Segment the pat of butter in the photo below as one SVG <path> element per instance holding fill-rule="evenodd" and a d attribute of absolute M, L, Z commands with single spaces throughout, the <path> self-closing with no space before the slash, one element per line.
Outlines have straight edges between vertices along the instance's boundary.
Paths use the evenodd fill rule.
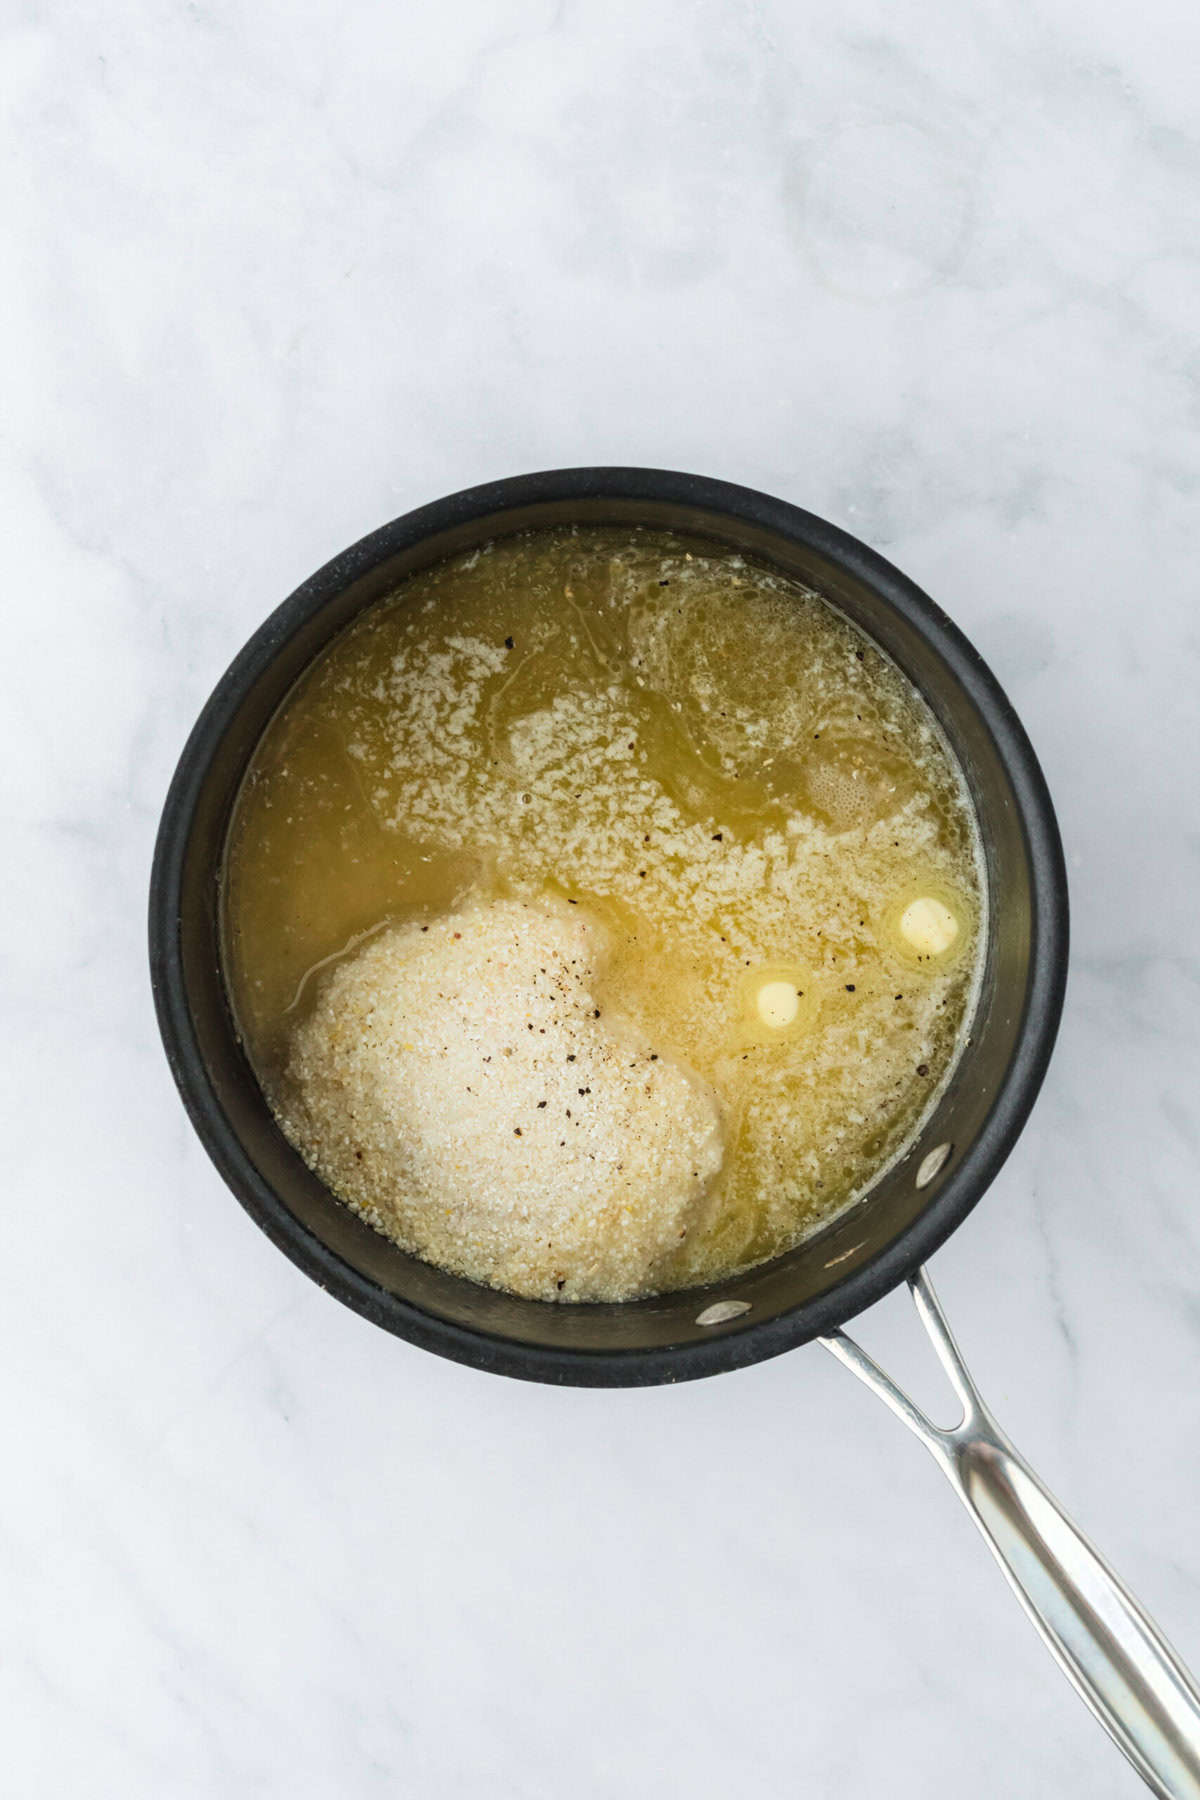
<path fill-rule="evenodd" d="M 758 988 L 755 1000 L 756 1009 L 759 1020 L 769 1028 L 780 1030 L 792 1024 L 798 1016 L 800 1005 L 799 992 L 790 981 L 776 979 L 766 981 Z"/>
<path fill-rule="evenodd" d="M 953 912 L 941 901 L 930 896 L 914 899 L 902 912 L 899 922 L 900 933 L 909 947 L 920 956 L 941 956 L 949 950 L 959 936 L 959 923 Z"/>

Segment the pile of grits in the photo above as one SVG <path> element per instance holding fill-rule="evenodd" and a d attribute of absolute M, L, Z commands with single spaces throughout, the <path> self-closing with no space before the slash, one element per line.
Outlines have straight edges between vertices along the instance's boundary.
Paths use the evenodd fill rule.
<path fill-rule="evenodd" d="M 706 1218 L 706 1203 L 724 1157 L 722 1117 L 711 1086 L 603 1004 L 606 931 L 585 909 L 561 901 L 476 901 L 427 924 L 412 922 L 383 930 L 336 967 L 292 1041 L 283 1127 L 324 1181 L 370 1222 L 413 1253 L 476 1281 L 541 1299 L 619 1301 L 654 1291 L 664 1262 Z"/>

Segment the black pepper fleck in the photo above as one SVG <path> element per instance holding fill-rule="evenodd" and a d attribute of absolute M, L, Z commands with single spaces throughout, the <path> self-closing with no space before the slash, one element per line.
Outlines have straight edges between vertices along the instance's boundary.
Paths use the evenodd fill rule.
<path fill-rule="evenodd" d="M 514 640 L 512 636 L 508 636 L 504 641 L 504 647 L 510 650 L 514 648 Z"/>

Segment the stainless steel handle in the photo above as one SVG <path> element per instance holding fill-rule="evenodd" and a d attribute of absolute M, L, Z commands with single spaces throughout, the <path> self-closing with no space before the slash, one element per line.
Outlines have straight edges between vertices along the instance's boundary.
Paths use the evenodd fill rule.
<path fill-rule="evenodd" d="M 909 1282 L 916 1308 L 963 1408 L 962 1420 L 951 1429 L 938 1429 L 856 1342 L 839 1332 L 821 1340 L 825 1347 L 877 1394 L 927 1447 L 971 1514 L 1029 1616 L 1069 1679 L 1151 1790 L 1163 1800 L 1200 1800 L 1200 1691 L 1191 1675 L 1140 1606 L 1053 1498 L 994 1421 L 967 1371 L 926 1271 L 920 1270 Z"/>

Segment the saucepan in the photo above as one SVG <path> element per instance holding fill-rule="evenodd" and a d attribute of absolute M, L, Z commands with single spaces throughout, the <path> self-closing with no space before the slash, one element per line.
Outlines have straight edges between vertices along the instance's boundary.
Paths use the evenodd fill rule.
<path fill-rule="evenodd" d="M 1046 1070 L 1064 999 L 1069 909 L 1061 843 L 1044 777 L 1013 709 L 981 658 L 944 613 L 888 562 L 839 529 L 789 504 L 715 480 L 656 470 L 596 468 L 530 474 L 461 492 L 391 522 L 330 561 L 264 622 L 220 681 L 187 741 L 166 801 L 155 854 L 150 901 L 151 976 L 166 1053 L 194 1126 L 225 1181 L 275 1244 L 322 1287 L 378 1325 L 424 1348 L 488 1371 L 550 1383 L 607 1386 L 670 1383 L 736 1369 L 818 1338 L 913 1430 L 951 1481 L 1057 1661 L 1152 1791 L 1171 1800 L 1200 1800 L 1200 1692 L 1153 1624 L 1047 1492 L 989 1413 L 965 1368 L 923 1265 L 982 1197 L 1021 1132 Z M 973 1025 L 952 1078 L 912 1147 L 860 1203 L 791 1253 L 717 1285 L 619 1305 L 542 1303 L 481 1288 L 406 1255 L 338 1202 L 280 1134 L 240 1044 L 221 971 L 220 882 L 225 835 L 239 784 L 262 731 L 299 676 L 354 616 L 417 569 L 501 537 L 539 527 L 605 523 L 688 532 L 800 579 L 870 635 L 919 688 L 961 764 L 981 830 L 990 900 L 985 970 Z M 956 1427 L 938 1429 L 842 1329 L 858 1313 L 906 1281 L 963 1410 Z"/>

